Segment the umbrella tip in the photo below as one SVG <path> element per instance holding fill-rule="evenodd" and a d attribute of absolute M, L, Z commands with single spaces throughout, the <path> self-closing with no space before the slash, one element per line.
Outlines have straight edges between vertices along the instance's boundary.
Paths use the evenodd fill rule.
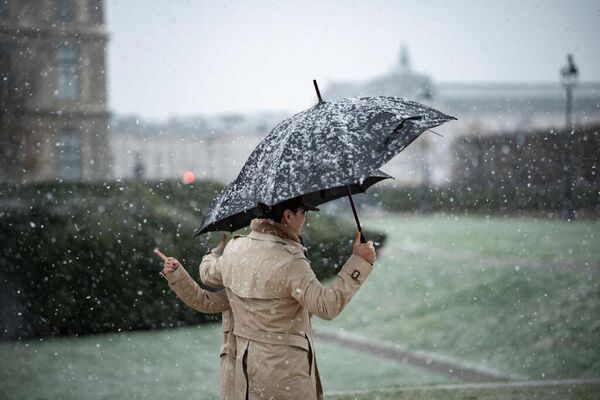
<path fill-rule="evenodd" d="M 316 91 L 318 97 L 319 103 L 323 102 L 318 85 L 316 79 L 313 79 L 313 84 Z"/>

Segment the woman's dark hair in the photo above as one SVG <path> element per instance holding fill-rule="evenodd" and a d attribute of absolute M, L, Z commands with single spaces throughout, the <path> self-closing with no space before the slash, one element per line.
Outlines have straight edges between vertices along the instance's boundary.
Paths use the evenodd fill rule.
<path fill-rule="evenodd" d="M 279 223 L 281 220 L 286 209 L 296 213 L 301 207 L 301 197 L 297 197 L 285 201 L 280 203 L 273 206 L 268 206 L 264 204 L 260 203 L 259 204 L 260 213 L 259 217 L 269 219 Z"/>

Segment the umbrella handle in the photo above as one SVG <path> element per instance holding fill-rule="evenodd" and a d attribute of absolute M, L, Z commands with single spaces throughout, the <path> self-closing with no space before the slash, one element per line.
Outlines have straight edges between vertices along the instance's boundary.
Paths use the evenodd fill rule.
<path fill-rule="evenodd" d="M 351 191 L 349 186 L 347 186 L 348 191 L 348 195 L 354 216 L 357 226 L 358 229 L 360 233 L 360 239 L 361 243 L 366 243 L 366 239 L 363 233 L 361 225 L 358 216 L 353 200 Z"/>
<path fill-rule="evenodd" d="M 360 234 L 360 240 L 362 244 L 366 243 L 367 242 L 365 237 L 361 229 Z"/>

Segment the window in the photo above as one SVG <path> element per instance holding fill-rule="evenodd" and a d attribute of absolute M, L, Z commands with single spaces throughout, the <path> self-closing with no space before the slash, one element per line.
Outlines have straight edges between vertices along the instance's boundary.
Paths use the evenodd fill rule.
<path fill-rule="evenodd" d="M 55 93 L 56 97 L 62 100 L 68 100 L 75 99 L 78 95 L 79 86 L 78 63 L 78 53 L 75 48 L 66 46 L 60 46 L 56 52 L 56 58 L 55 67 L 57 80 Z"/>
<path fill-rule="evenodd" d="M 73 0 L 56 0 L 54 5 L 55 9 L 55 16 L 57 20 L 64 22 L 68 22 L 73 20 L 74 14 L 74 4 Z"/>
<path fill-rule="evenodd" d="M 89 10 L 90 14 L 90 20 L 97 23 L 102 23 L 103 21 L 103 5 L 102 0 L 90 0 L 87 9 Z"/>
<path fill-rule="evenodd" d="M 8 49 L 8 45 L 0 41 L 0 87 L 4 87 L 8 88 L 7 82 L 9 78 L 9 72 L 11 63 L 9 51 Z M 6 94 L 2 91 L 0 91 L 0 96 L 6 96 Z"/>
<path fill-rule="evenodd" d="M 67 128 L 63 130 L 61 138 L 57 145 L 58 171 L 58 176 L 64 180 L 77 181 L 81 179 L 82 172 L 81 159 L 80 140 L 76 132 L 71 128 Z"/>
<path fill-rule="evenodd" d="M 9 15 L 9 11 L 8 0 L 0 0 L 0 19 L 4 19 L 8 17 Z"/>

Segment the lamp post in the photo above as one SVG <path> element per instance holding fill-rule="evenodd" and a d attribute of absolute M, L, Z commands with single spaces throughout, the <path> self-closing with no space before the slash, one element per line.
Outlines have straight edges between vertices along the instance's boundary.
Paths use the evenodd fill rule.
<path fill-rule="evenodd" d="M 419 209 L 420 213 L 424 215 L 427 215 L 431 213 L 430 189 L 430 173 L 429 156 L 430 144 L 426 136 L 422 135 L 420 138 L 420 156 L 421 178 Z M 419 98 L 426 104 L 434 98 L 429 87 L 423 87 Z"/>
<path fill-rule="evenodd" d="M 574 63 L 572 54 L 567 54 L 567 65 L 560 69 L 561 78 L 561 82 L 566 91 L 566 116 L 565 125 L 568 132 L 567 138 L 564 143 L 564 182 L 563 205 L 563 218 L 570 221 L 574 219 L 575 215 L 573 201 L 573 169 L 572 160 L 573 134 L 574 136 L 572 121 L 572 92 L 577 82 L 578 70 Z"/>
<path fill-rule="evenodd" d="M 428 158 L 428 153 L 430 146 L 429 142 L 427 137 L 420 137 L 420 152 L 421 180 L 420 195 L 419 210 L 421 214 L 426 215 L 431 213 L 430 190 L 430 172 Z"/>

